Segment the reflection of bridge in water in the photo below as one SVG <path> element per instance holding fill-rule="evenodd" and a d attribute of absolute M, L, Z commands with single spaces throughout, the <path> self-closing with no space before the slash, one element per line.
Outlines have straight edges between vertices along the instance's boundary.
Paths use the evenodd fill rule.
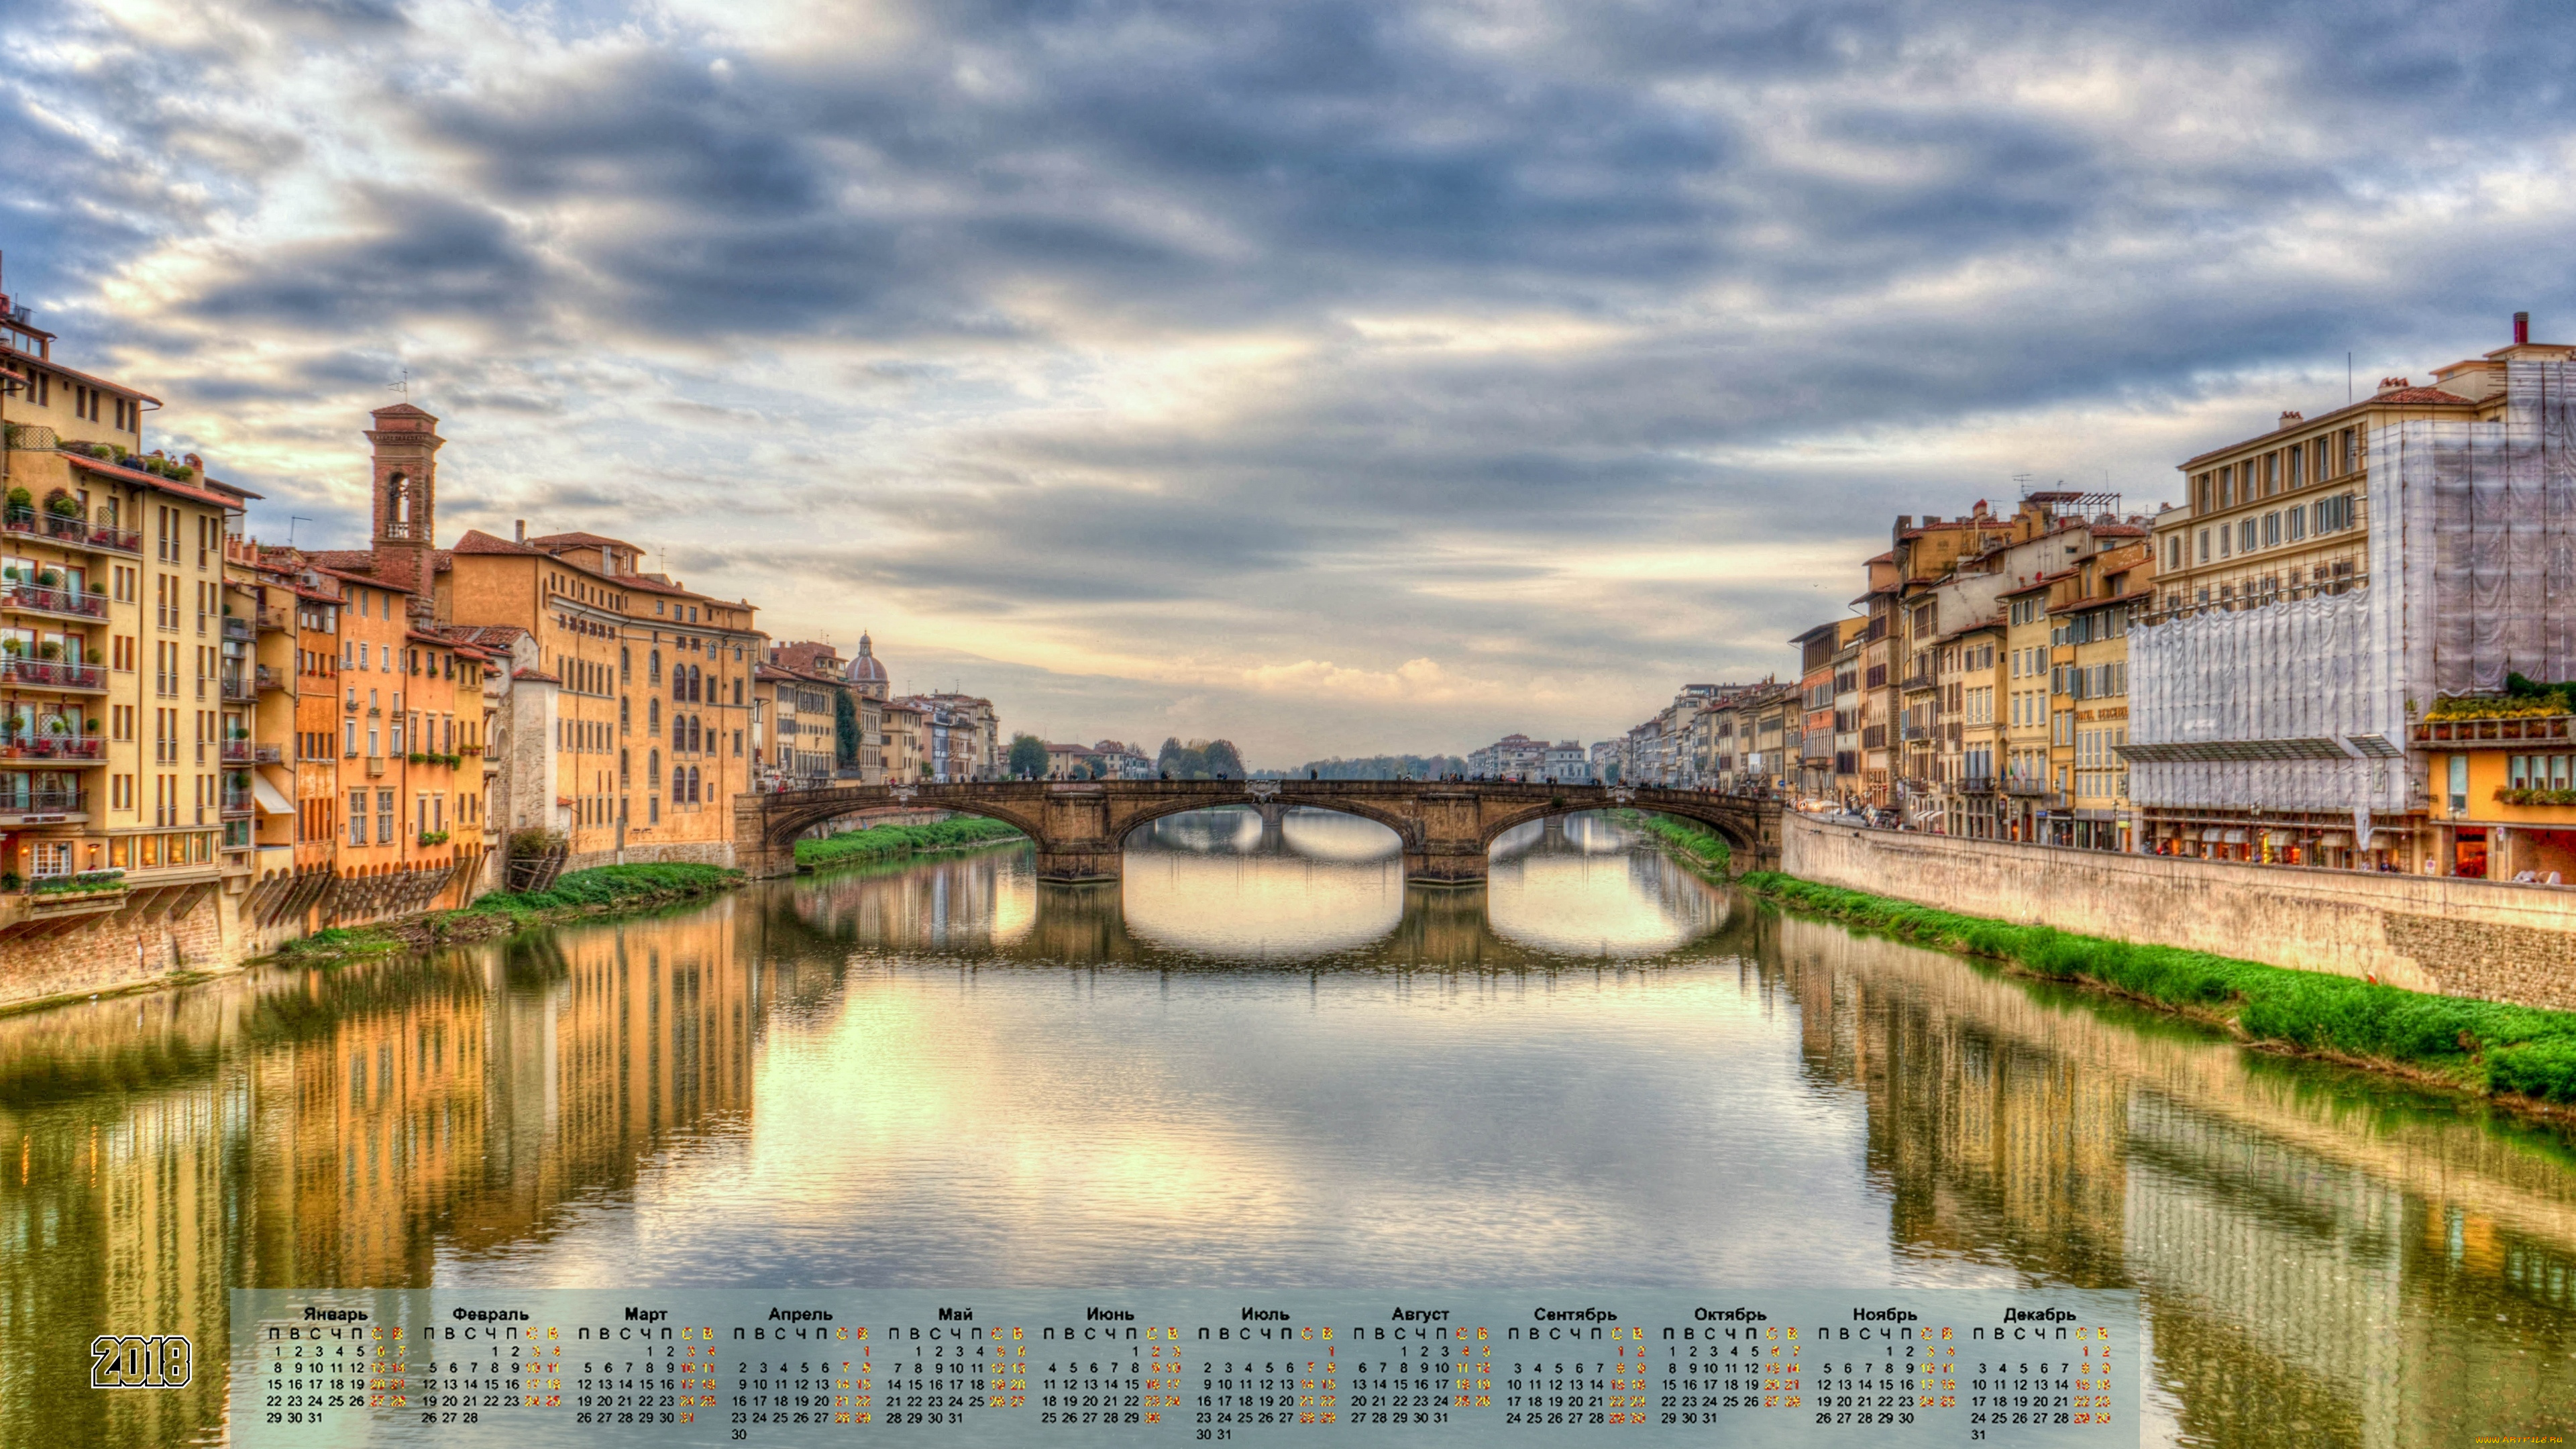
<path fill-rule="evenodd" d="M 1528 823 L 1496 843 L 1491 869 L 1506 878 L 1550 857 L 1587 857 L 1597 869 L 1618 871 L 1671 924 L 1671 941 L 1603 943 L 1563 940 L 1513 915 L 1497 922 L 1488 889 L 1402 882 L 1395 841 L 1354 852 L 1339 813 L 1280 806 L 1196 812 L 1152 822 L 1137 837 L 1149 850 L 1138 861 L 1181 860 L 1221 872 L 1231 863 L 1289 859 L 1342 876 L 1343 893 L 1379 906 L 1305 944 L 1194 944 L 1175 911 L 1212 906 L 1133 862 L 1128 881 L 1010 883 L 1017 866 L 992 855 L 840 873 L 795 889 L 793 911 L 802 923 L 831 937 L 894 950 L 972 956 L 1035 964 L 1112 965 L 1175 969 L 1242 968 L 1251 953 L 1266 965 L 1324 969 L 1560 969 L 1588 955 L 1632 963 L 1722 957 L 1738 950 L 1736 901 L 1666 855 L 1615 848 L 1586 834 L 1583 817 Z M 1238 900 L 1216 914 L 1232 918 L 1247 906 Z M 1342 839 L 1318 839 L 1315 826 Z"/>

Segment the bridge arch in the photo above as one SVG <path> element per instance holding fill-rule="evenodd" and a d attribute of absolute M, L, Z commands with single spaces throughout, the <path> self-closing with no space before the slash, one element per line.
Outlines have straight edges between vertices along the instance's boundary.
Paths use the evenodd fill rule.
<path fill-rule="evenodd" d="M 1002 821 L 1034 839 L 1043 839 L 1043 830 L 1027 812 L 1014 808 L 1012 804 L 971 796 L 917 800 L 853 799 L 842 791 L 810 791 L 758 797 L 763 803 L 760 844 L 773 848 L 792 851 L 794 843 L 813 828 L 861 811 L 894 808 L 946 811 Z M 821 797 L 808 800 L 799 799 L 799 795 Z"/>
<path fill-rule="evenodd" d="M 1762 849 L 1758 813 L 1747 809 L 1745 801 L 1723 796 L 1708 797 L 1708 804 L 1695 804 L 1683 792 L 1674 792 L 1677 798 L 1630 802 L 1567 799 L 1564 803 L 1545 803 L 1498 815 L 1481 833 L 1480 845 L 1488 851 L 1499 837 L 1522 825 L 1568 815 L 1632 808 L 1642 814 L 1662 814 L 1705 826 L 1725 839 L 1736 854 L 1750 860 Z"/>
<path fill-rule="evenodd" d="M 1178 814 L 1243 805 L 1257 806 L 1267 803 L 1333 813 L 1368 820 L 1393 832 L 1399 842 L 1409 846 L 1418 843 L 1420 831 L 1419 823 L 1399 813 L 1356 800 L 1300 798 L 1295 792 L 1282 790 L 1269 803 L 1251 799 L 1187 799 L 1160 801 L 1140 807 L 1124 817 L 1126 822 L 1115 841 L 1121 849 L 1135 830 Z"/>

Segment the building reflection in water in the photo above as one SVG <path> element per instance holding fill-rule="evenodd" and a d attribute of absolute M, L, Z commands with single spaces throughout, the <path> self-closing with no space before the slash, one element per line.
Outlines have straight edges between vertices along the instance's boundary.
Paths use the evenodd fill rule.
<path fill-rule="evenodd" d="M 2564 1135 L 2333 1068 L 2261 1056 L 2123 1006 L 1745 905 L 1596 815 L 1507 837 L 1486 890 L 1406 889 L 1390 835 L 1342 816 L 1236 811 L 1170 819 L 1136 842 L 1121 887 L 1042 887 L 1017 849 L 799 880 L 692 911 L 330 971 L 258 973 L 186 990 L 0 1019 L 0 1446 L 185 1443 L 220 1423 L 226 1288 L 447 1280 L 610 1283 L 648 1274 L 792 1276 L 857 1216 L 873 1225 L 847 1281 L 1043 1273 L 1048 1262 L 1197 1276 L 1423 1271 L 1426 1224 L 1482 1225 L 1435 1268 L 1490 1282 L 1663 1276 L 2135 1287 L 2150 1312 L 2157 1427 L 2187 1444 L 2421 1446 L 2576 1428 L 2576 1157 Z M 207 1371 L 179 1392 L 91 1393 L 85 1344 L 94 1331 L 188 1332 Z M 1432 1092 L 1445 1126 L 1421 1131 L 1405 1093 Z M 1743 1226 L 1741 1213 L 1770 1202 L 1795 1223 Z M 1138 1222 L 1180 1257 L 1152 1258 Z"/>
<path fill-rule="evenodd" d="M 631 1185 L 642 1163 L 679 1135 L 737 1126 L 747 1113 L 753 1012 L 732 903 L 685 916 L 567 931 L 482 950 L 301 972 L 263 972 L 188 990 L 0 1019 L 0 1140 L 16 1148 L 0 1180 L 0 1444 L 151 1444 L 181 1442 L 222 1417 L 226 1292 L 232 1286 L 427 1284 L 442 1257 L 518 1251 L 543 1239 L 568 1202 Z M 189 1334 L 201 1372 L 184 1390 L 100 1394 L 87 1389 L 87 1337 L 93 1331 Z"/>

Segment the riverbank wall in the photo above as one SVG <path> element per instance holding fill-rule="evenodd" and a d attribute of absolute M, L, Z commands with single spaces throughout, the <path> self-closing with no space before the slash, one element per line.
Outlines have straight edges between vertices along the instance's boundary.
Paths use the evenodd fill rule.
<path fill-rule="evenodd" d="M 2559 1009 L 2576 1009 L 2576 890 L 2477 880 L 2241 864 L 1859 828 L 1791 815 L 1783 821 L 1782 871 L 1790 876 L 1972 915 L 2142 943 L 2170 945 L 2278 966 L 2375 980 L 2407 989 Z"/>

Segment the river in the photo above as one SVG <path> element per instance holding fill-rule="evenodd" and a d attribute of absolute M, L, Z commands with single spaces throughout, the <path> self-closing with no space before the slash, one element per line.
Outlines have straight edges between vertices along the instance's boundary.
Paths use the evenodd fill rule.
<path fill-rule="evenodd" d="M 1768 910 L 1704 881 L 1611 817 L 1581 816 L 1507 836 L 1483 892 L 1408 890 L 1391 834 L 1348 816 L 1211 811 L 1159 821 L 1131 841 L 1120 887 L 1042 887 L 1023 847 L 771 883 L 698 908 L 328 971 L 263 970 L 195 987 L 0 1020 L 0 1447 L 220 1442 L 227 1287 L 305 1285 L 1525 1285 L 2121 1287 L 2138 1290 L 2150 1333 L 2146 1441 L 2202 1445 L 2427 1445 L 2576 1428 L 2576 1148 L 2567 1134 L 2347 1070 L 2253 1053 L 2144 1011 Z M 91 1333 L 188 1332 L 204 1369 L 189 1389 L 104 1393 L 85 1388 Z"/>

